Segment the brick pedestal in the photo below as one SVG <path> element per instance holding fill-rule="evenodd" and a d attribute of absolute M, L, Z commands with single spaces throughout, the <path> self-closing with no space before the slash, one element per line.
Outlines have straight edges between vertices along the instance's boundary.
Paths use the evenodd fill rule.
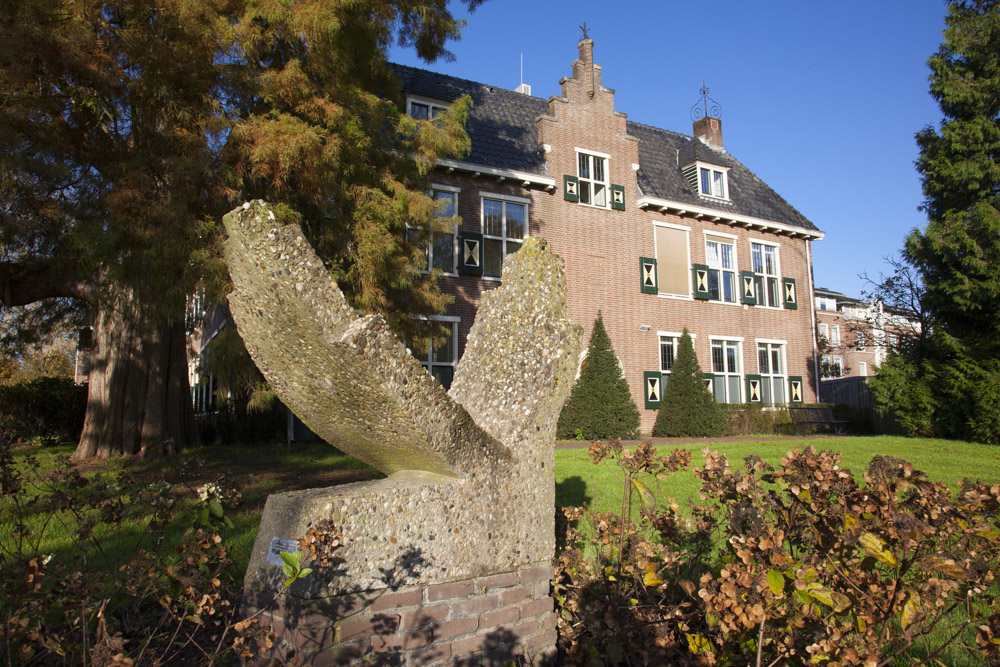
<path fill-rule="evenodd" d="M 270 606 L 261 617 L 262 624 L 271 626 L 278 638 L 271 654 L 260 657 L 262 665 L 274 659 L 283 663 L 297 657 L 297 664 L 320 665 L 376 664 L 383 665 L 501 665 L 520 656 L 544 665 L 555 656 L 556 620 L 549 591 L 552 568 L 546 563 L 519 570 L 457 581 L 391 589 L 312 600 L 287 596 Z M 271 600 L 264 594 L 245 601 L 247 615 Z"/>

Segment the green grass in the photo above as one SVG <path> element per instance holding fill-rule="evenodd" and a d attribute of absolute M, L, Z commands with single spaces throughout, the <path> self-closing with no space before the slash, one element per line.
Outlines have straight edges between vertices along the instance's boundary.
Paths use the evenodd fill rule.
<path fill-rule="evenodd" d="M 927 474 L 932 481 L 943 482 L 955 488 L 963 478 L 979 479 L 994 483 L 1000 480 L 1000 447 L 949 440 L 877 436 L 873 437 L 836 437 L 813 439 L 775 441 L 692 443 L 681 445 L 666 445 L 659 448 L 662 454 L 677 447 L 691 450 L 693 454 L 692 466 L 701 466 L 704 460 L 701 450 L 705 446 L 728 455 L 731 467 L 741 466 L 744 457 L 754 453 L 776 467 L 786 452 L 811 445 L 818 450 L 833 450 L 841 453 L 841 466 L 851 470 L 859 482 L 873 456 L 877 454 L 905 459 Z M 598 465 L 592 465 L 586 449 L 563 449 L 555 451 L 556 502 L 557 506 L 577 506 L 586 504 L 596 511 L 618 511 L 621 505 L 622 475 L 615 464 L 607 460 Z M 684 505 L 685 499 L 697 499 L 699 485 L 691 471 L 680 471 L 662 482 L 651 480 L 656 498 L 674 498 Z"/>

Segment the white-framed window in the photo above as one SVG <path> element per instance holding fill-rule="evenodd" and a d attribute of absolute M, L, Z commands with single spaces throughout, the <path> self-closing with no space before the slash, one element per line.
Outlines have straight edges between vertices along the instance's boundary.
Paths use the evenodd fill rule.
<path fill-rule="evenodd" d="M 816 297 L 816 302 L 818 310 L 827 311 L 836 311 L 836 300 L 832 298 L 826 297 Z"/>
<path fill-rule="evenodd" d="M 600 208 L 608 208 L 610 204 L 610 186 L 608 170 L 608 155 L 584 150 L 577 148 L 577 174 L 579 185 L 579 203 Z"/>
<path fill-rule="evenodd" d="M 407 240 L 417 245 L 423 245 L 426 259 L 421 271 L 425 273 L 434 268 L 439 268 L 445 275 L 456 275 L 456 252 L 455 248 L 457 231 L 457 199 L 460 188 L 440 185 L 432 185 L 431 197 L 435 200 L 437 207 L 435 215 L 440 219 L 452 219 L 448 232 L 439 231 L 440 226 L 448 226 L 447 223 L 440 223 L 432 235 L 429 242 L 421 244 L 417 230 L 407 226 Z"/>
<path fill-rule="evenodd" d="M 858 364 L 859 375 L 863 377 L 867 376 L 867 362 L 861 360 Z"/>
<path fill-rule="evenodd" d="M 751 255 L 757 301 L 758 306 L 777 308 L 783 307 L 780 298 L 780 276 L 778 260 L 778 246 L 774 244 L 761 242 L 751 242 Z"/>
<path fill-rule="evenodd" d="M 482 195 L 483 268 L 483 276 L 491 278 L 500 278 L 503 259 L 519 250 L 528 231 L 528 199 L 504 195 Z"/>
<path fill-rule="evenodd" d="M 787 380 L 785 358 L 785 341 L 765 341 L 757 339 L 758 371 L 762 380 L 762 403 L 774 405 L 783 404 L 787 402 L 786 392 Z"/>
<path fill-rule="evenodd" d="M 656 261 L 657 283 L 659 295 L 691 299 L 691 282 L 692 278 L 689 239 L 690 227 L 659 222 L 654 222 L 654 245 L 656 253 Z"/>
<path fill-rule="evenodd" d="M 677 353 L 680 334 L 669 332 L 659 332 L 659 350 L 661 377 L 661 396 L 667 385 Z"/>
<path fill-rule="evenodd" d="M 418 120 L 431 120 L 446 110 L 447 105 L 443 103 L 439 103 L 427 99 L 411 98 L 407 100 L 407 115 Z"/>
<path fill-rule="evenodd" d="M 829 324 L 820 322 L 817 326 L 818 326 L 818 334 L 822 345 L 823 344 L 829 344 L 830 337 L 829 328 Z"/>
<path fill-rule="evenodd" d="M 710 235 L 706 233 L 705 239 L 706 247 L 706 263 L 708 267 L 708 285 L 710 300 L 736 304 L 737 299 L 736 278 L 736 256 L 735 237 L 730 238 L 715 234 Z"/>
<path fill-rule="evenodd" d="M 829 341 L 831 346 L 840 346 L 841 342 L 840 331 L 840 325 L 830 325 L 830 337 Z"/>
<path fill-rule="evenodd" d="M 822 377 L 827 378 L 838 378 L 843 376 L 843 356 L 826 354 L 821 356 L 822 368 Z"/>
<path fill-rule="evenodd" d="M 863 331 L 856 331 L 856 343 L 858 351 L 866 352 L 866 340 L 865 335 Z"/>
<path fill-rule="evenodd" d="M 742 391 L 743 377 L 741 348 L 742 342 L 736 339 L 714 339 L 710 339 L 712 366 L 714 377 L 713 388 L 715 400 L 720 403 L 742 403 Z"/>
<path fill-rule="evenodd" d="M 698 169 L 698 175 L 699 191 L 701 195 L 722 199 L 728 199 L 727 173 L 725 169 L 708 165 L 699 164 Z"/>
<path fill-rule="evenodd" d="M 414 341 L 407 341 L 407 346 L 411 353 L 420 363 L 446 390 L 450 388 L 457 363 L 457 332 L 460 319 L 456 317 L 446 316 L 433 316 L 429 319 L 441 321 L 449 332 L 447 336 L 433 336 L 420 339 L 418 343 Z"/>

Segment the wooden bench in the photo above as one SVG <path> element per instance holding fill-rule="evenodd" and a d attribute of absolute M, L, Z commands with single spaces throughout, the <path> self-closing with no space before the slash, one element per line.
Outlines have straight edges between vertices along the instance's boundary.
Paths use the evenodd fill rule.
<path fill-rule="evenodd" d="M 791 420 L 795 426 L 797 435 L 801 435 L 801 426 L 808 424 L 830 424 L 834 429 L 835 433 L 840 434 L 849 421 L 836 419 L 833 414 L 832 408 L 821 406 L 810 406 L 806 407 L 789 407 L 788 409 Z"/>

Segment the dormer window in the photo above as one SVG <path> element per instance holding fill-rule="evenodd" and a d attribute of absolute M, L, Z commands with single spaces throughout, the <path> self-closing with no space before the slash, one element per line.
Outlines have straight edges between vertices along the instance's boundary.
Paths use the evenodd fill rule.
<path fill-rule="evenodd" d="M 729 167 L 699 160 L 688 163 L 681 171 L 693 190 L 703 197 L 722 200 L 729 200 L 728 173 Z"/>
<path fill-rule="evenodd" d="M 727 199 L 726 176 L 725 171 L 704 166 L 699 168 L 700 178 L 700 191 L 703 195 L 720 198 Z"/>
<path fill-rule="evenodd" d="M 429 100 L 407 99 L 407 114 L 412 118 L 419 120 L 430 120 L 435 118 L 446 110 L 447 105 L 440 103 L 436 103 Z"/>

